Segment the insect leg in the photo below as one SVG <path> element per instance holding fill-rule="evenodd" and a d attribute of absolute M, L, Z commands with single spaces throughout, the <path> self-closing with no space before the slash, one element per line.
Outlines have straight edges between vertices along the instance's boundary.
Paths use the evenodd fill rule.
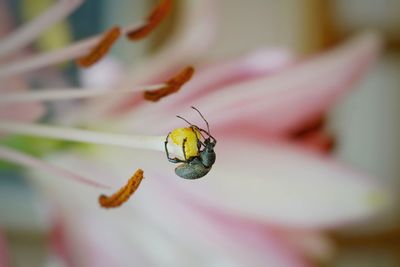
<path fill-rule="evenodd" d="M 197 129 L 201 132 L 207 133 L 206 134 L 212 139 L 213 143 L 216 143 L 217 142 L 215 138 L 203 129 L 199 128 Z"/>
<path fill-rule="evenodd" d="M 165 141 L 164 144 L 165 149 L 167 158 L 171 163 L 175 163 L 186 162 L 184 161 L 179 159 L 175 157 L 176 158 L 172 158 L 169 156 L 168 145 L 168 140 L 169 136 L 171 133 L 170 131 L 167 136 Z"/>
<path fill-rule="evenodd" d="M 183 120 L 191 126 L 191 128 L 193 128 L 199 130 L 200 135 L 205 139 L 206 139 L 205 137 L 201 132 L 199 127 L 191 123 L 184 118 L 180 116 L 175 116 Z M 207 132 L 203 130 L 204 132 L 208 134 Z"/>
<path fill-rule="evenodd" d="M 195 134 L 197 145 L 198 150 L 200 150 L 202 144 L 205 148 L 205 145 L 198 137 L 195 130 L 198 130 L 201 136 L 205 139 L 203 135 L 202 135 L 200 130 L 197 126 L 193 125 L 191 127 L 192 130 Z"/>
<path fill-rule="evenodd" d="M 210 131 L 209 127 L 209 123 L 208 122 L 204 117 L 200 111 L 196 108 L 192 106 L 191 107 L 191 108 L 198 112 L 198 113 L 205 122 L 207 127 L 207 131 L 208 135 Z"/>
<path fill-rule="evenodd" d="M 185 161 L 187 161 L 185 149 L 185 143 L 187 142 L 187 138 L 184 138 L 182 144 L 183 153 Z"/>

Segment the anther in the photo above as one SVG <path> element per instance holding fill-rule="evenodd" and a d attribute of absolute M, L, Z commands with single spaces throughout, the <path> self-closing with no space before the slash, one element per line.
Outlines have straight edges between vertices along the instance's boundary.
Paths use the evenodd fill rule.
<path fill-rule="evenodd" d="M 77 59 L 77 64 L 82 67 L 89 67 L 91 66 L 100 60 L 108 52 L 119 37 L 121 33 L 121 31 L 120 27 L 116 26 L 105 32 L 102 38 L 96 46 L 92 48 L 89 54 Z"/>
<path fill-rule="evenodd" d="M 188 66 L 182 70 L 175 76 L 169 80 L 165 82 L 165 87 L 155 90 L 148 90 L 144 92 L 144 98 L 147 100 L 155 102 L 159 101 L 162 98 L 174 93 L 178 92 L 183 85 L 190 80 L 194 72 L 194 68 L 190 66 Z"/>
<path fill-rule="evenodd" d="M 143 178 L 144 178 L 142 169 L 138 169 L 130 179 L 126 185 L 122 187 L 119 191 L 110 196 L 102 195 L 99 196 L 99 204 L 104 208 L 113 208 L 121 206 L 124 203 L 129 199 L 132 194 L 136 191 L 140 184 Z"/>
<path fill-rule="evenodd" d="M 161 0 L 159 3 L 153 10 L 147 18 L 146 21 L 143 26 L 139 28 L 129 32 L 126 34 L 129 39 L 133 41 L 137 41 L 142 39 L 149 35 L 161 22 L 167 15 L 170 12 L 172 4 L 172 0 Z"/>

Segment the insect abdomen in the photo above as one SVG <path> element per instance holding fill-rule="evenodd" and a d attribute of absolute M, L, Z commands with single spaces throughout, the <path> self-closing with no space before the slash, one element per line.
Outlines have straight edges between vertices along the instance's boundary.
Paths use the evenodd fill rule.
<path fill-rule="evenodd" d="M 209 172 L 211 168 L 207 168 L 198 161 L 195 159 L 196 164 L 190 163 L 186 163 L 182 164 L 175 168 L 175 173 L 179 176 L 185 179 L 196 179 L 200 178 L 204 176 Z"/>

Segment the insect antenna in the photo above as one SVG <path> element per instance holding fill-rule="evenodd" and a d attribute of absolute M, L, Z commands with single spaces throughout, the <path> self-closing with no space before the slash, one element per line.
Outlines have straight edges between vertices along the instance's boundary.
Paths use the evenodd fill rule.
<path fill-rule="evenodd" d="M 207 127 L 207 134 L 210 135 L 209 123 L 208 122 L 204 117 L 200 111 L 196 108 L 192 106 L 190 107 L 195 110 L 196 110 L 205 122 Z"/>
<path fill-rule="evenodd" d="M 204 135 L 202 133 L 200 128 L 193 124 L 189 122 L 189 121 L 182 117 L 177 115 L 176 117 L 177 117 L 183 120 L 187 123 L 192 127 L 198 130 L 198 131 L 203 138 L 204 139 L 206 139 Z"/>

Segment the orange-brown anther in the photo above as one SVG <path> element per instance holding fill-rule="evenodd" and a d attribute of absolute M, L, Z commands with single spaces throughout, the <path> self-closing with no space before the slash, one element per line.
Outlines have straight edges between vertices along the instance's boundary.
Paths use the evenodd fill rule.
<path fill-rule="evenodd" d="M 138 169 L 130 179 L 126 185 L 122 187 L 119 191 L 109 197 L 104 195 L 100 195 L 99 200 L 100 205 L 105 208 L 114 208 L 119 206 L 126 202 L 135 191 L 136 191 L 140 184 L 143 178 L 143 170 L 139 169 Z"/>
<path fill-rule="evenodd" d="M 146 21 L 143 26 L 135 30 L 131 31 L 126 34 L 129 39 L 133 41 L 137 41 L 142 39 L 144 38 L 154 30 L 167 15 L 170 11 L 172 6 L 172 0 L 161 0 L 158 5 L 157 5 L 146 19 Z"/>
<path fill-rule="evenodd" d="M 194 68 L 190 66 L 188 66 L 182 70 L 175 76 L 166 82 L 165 81 L 166 86 L 156 90 L 146 91 L 144 93 L 144 98 L 147 100 L 155 102 L 160 100 L 162 98 L 176 92 L 180 90 L 180 89 L 186 82 L 190 80 L 194 72 Z"/>
<path fill-rule="evenodd" d="M 109 30 L 105 33 L 104 33 L 103 37 L 99 42 L 90 52 L 90 53 L 80 58 L 76 61 L 79 66 L 84 67 L 89 67 L 91 66 L 102 58 L 110 49 L 115 42 L 119 37 L 121 33 L 121 31 L 120 27 L 116 26 Z"/>

